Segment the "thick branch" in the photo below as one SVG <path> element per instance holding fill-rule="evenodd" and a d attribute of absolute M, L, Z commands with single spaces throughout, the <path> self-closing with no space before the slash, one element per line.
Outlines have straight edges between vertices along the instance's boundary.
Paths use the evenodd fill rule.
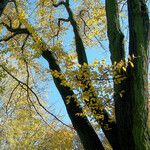
<path fill-rule="evenodd" d="M 74 127 L 78 133 L 81 140 L 85 148 L 85 149 L 90 150 L 93 148 L 96 150 L 102 150 L 104 149 L 96 133 L 86 117 L 77 116 L 77 114 L 81 114 L 83 113 L 82 109 L 74 98 L 71 99 L 69 104 L 67 104 L 67 96 L 71 96 L 74 95 L 74 92 L 68 87 L 61 85 L 62 82 L 61 79 L 53 77 L 55 84 L 61 95 L 64 102 L 66 106 L 67 111 L 72 122 Z M 42 52 L 42 55 L 48 62 L 51 70 L 56 70 L 59 72 L 61 72 L 61 70 L 54 57 L 52 53 L 47 48 L 47 46 L 45 42 L 39 37 L 34 28 L 30 25 L 26 19 L 20 19 L 21 23 L 25 25 L 25 26 L 28 30 L 32 36 L 34 41 L 36 42 L 36 45 L 39 50 L 39 47 Z"/>
<path fill-rule="evenodd" d="M 118 9 L 117 0 L 106 0 L 106 12 L 107 22 L 107 26 L 108 32 L 107 32 L 109 40 L 109 46 L 111 55 L 111 59 L 112 63 L 117 62 L 117 63 L 121 61 L 119 60 L 124 60 L 125 58 L 124 43 L 123 39 L 124 41 L 124 36 L 122 32 L 121 31 L 120 27 L 119 18 Z"/>
<path fill-rule="evenodd" d="M 96 108 L 92 107 L 93 104 L 93 107 L 96 102 L 97 104 L 97 97 L 93 96 L 95 95 L 95 92 L 93 91 L 89 101 L 86 101 L 86 105 L 90 108 L 93 114 L 97 116 L 102 115 L 104 115 L 104 119 L 97 119 L 96 117 L 97 122 L 102 126 L 103 131 L 109 140 L 111 141 L 111 139 L 116 140 L 115 136 L 113 136 L 113 132 L 114 134 L 116 130 L 116 127 L 115 122 L 109 122 L 109 116 L 106 110 L 101 110 L 101 106 L 100 106 Z M 76 20 L 75 20 L 71 9 L 69 5 L 69 2 L 65 3 L 63 3 L 68 13 L 70 22 L 73 28 L 74 33 L 75 35 L 75 39 L 76 51 L 78 56 L 78 60 L 79 64 L 83 65 L 84 63 L 88 64 L 87 58 L 84 45 L 81 37 L 79 33 L 78 25 L 77 24 Z M 91 87 L 90 83 L 89 85 L 90 78 L 89 80 L 83 81 L 85 79 L 83 75 L 83 80 L 81 82 L 87 86 L 88 86 L 87 88 L 82 91 L 88 91 Z M 110 129 L 109 132 L 106 128 L 107 125 Z M 92 98 L 96 99 L 94 100 L 96 101 L 91 101 Z M 60 5 L 62 5 L 62 3 L 60 4 L 58 4 L 57 7 Z M 111 142 L 110 142 L 111 144 L 113 143 Z"/>
<path fill-rule="evenodd" d="M 76 50 L 78 57 L 78 61 L 80 65 L 83 65 L 84 63 L 88 64 L 88 62 L 86 54 L 84 45 L 80 35 L 79 32 L 78 26 L 75 19 L 74 18 L 72 11 L 69 5 L 69 3 L 66 5 L 65 6 L 68 13 L 70 22 L 73 28 L 73 29 L 75 36 L 75 40 Z"/>
<path fill-rule="evenodd" d="M 88 64 L 87 58 L 84 45 L 83 46 L 83 42 L 80 36 L 78 26 L 75 20 L 71 9 L 69 5 L 69 1 L 63 2 L 65 1 L 62 1 L 57 4 L 53 4 L 54 7 L 57 7 L 61 5 L 64 5 L 68 13 L 69 17 L 70 18 L 68 18 L 73 28 L 73 29 L 75 36 L 76 51 L 78 56 L 78 60 L 81 65 L 85 64 L 84 63 Z"/>
<path fill-rule="evenodd" d="M 60 120 L 60 119 L 45 108 L 41 103 L 37 95 L 28 85 L 17 78 L 8 71 L 4 66 L 0 65 L 1 68 L 14 79 L 21 85 L 25 86 L 27 89 L 27 90 L 31 90 L 30 91 L 35 97 L 40 107 L 42 108 L 48 113 L 52 116 L 57 120 L 63 124 L 64 125 L 70 128 L 72 128 L 66 124 Z"/>
<path fill-rule="evenodd" d="M 28 30 L 26 28 L 22 28 L 18 27 L 19 28 L 14 28 L 10 26 L 9 27 L 6 23 L 2 22 L 0 23 L 5 26 L 8 31 L 19 34 L 29 34 Z"/>
<path fill-rule="evenodd" d="M 54 82 L 62 97 L 66 106 L 69 116 L 72 122 L 74 127 L 78 133 L 85 148 L 85 149 L 90 150 L 91 150 L 91 148 L 102 150 L 104 149 L 101 143 L 97 138 L 97 136 L 95 132 L 89 122 L 85 116 L 84 117 L 80 116 L 77 116 L 77 114 L 83 114 L 82 108 L 79 105 L 77 101 L 73 98 L 70 99 L 70 103 L 68 104 L 67 105 L 66 97 L 69 96 L 73 96 L 74 94 L 72 90 L 68 87 L 63 87 L 65 86 L 61 85 L 61 79 L 53 77 L 54 81 Z M 46 50 L 47 51 L 43 51 L 42 55 L 48 62 L 51 70 L 56 70 L 59 72 L 61 72 L 61 70 L 57 64 L 55 59 L 50 51 Z M 91 146 L 91 143 L 93 143 L 94 145 L 93 140 L 94 142 L 95 140 L 95 145 Z M 92 140 L 91 138 L 92 141 L 89 141 L 91 136 Z"/>
<path fill-rule="evenodd" d="M 112 134 L 116 131 L 116 127 L 115 122 L 109 122 L 109 116 L 106 110 L 101 110 L 101 106 L 96 108 L 92 108 L 91 101 L 93 104 L 93 107 L 96 102 L 97 104 L 97 101 L 93 101 L 93 103 L 90 99 L 89 101 L 86 101 L 87 106 L 91 109 L 92 113 L 97 116 L 102 114 L 103 116 L 104 114 L 104 120 L 102 119 L 96 119 L 97 121 L 101 126 L 103 130 L 103 131 L 108 139 L 108 140 L 112 141 L 110 140 L 112 139 L 116 140 L 116 137 Z M 86 55 L 85 48 L 83 44 L 83 42 L 79 33 L 78 25 L 77 24 L 73 16 L 72 10 L 71 9 L 68 3 L 67 5 L 65 5 L 67 12 L 68 12 L 71 25 L 72 25 L 75 36 L 76 51 L 78 55 L 78 60 L 81 65 L 85 64 L 84 63 L 88 64 Z M 82 91 L 88 91 L 91 87 L 92 86 L 88 84 L 88 87 L 87 88 Z M 91 99 L 94 98 L 96 99 L 94 91 L 93 93 L 91 93 L 92 95 Z M 107 125 L 110 129 L 109 132 L 106 128 Z M 91 79 L 87 80 L 87 83 L 89 83 L 90 80 Z M 86 81 L 85 81 L 86 82 L 82 84 L 85 84 L 87 86 Z M 113 142 L 109 143 L 112 144 L 112 143 Z"/>
<path fill-rule="evenodd" d="M 11 32 L 11 34 L 10 35 L 5 37 L 1 39 L 0 38 L 0 43 L 2 41 L 6 41 L 4 42 L 8 41 L 16 36 L 16 35 L 21 34 L 25 34 L 29 35 L 30 34 L 26 28 L 12 28 L 12 27 L 7 25 L 6 23 L 2 22 L 0 23 L 5 26 L 7 29 L 7 30 Z"/>

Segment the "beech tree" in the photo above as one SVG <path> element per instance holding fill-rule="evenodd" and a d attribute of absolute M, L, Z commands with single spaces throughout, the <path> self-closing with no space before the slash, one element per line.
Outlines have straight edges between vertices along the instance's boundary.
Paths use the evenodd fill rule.
<path fill-rule="evenodd" d="M 55 111 L 53 106 L 48 107 L 47 102 L 41 98 L 36 93 L 37 99 L 35 99 L 33 94 L 27 86 L 34 88 L 33 81 L 33 77 L 38 79 L 42 77 L 30 74 L 30 68 L 24 66 L 22 62 L 16 66 L 23 68 L 18 72 L 14 67 L 12 71 L 10 68 L 12 68 L 12 64 L 9 64 L 9 70 L 3 71 L 2 71 L 0 76 L 1 84 L 0 89 L 1 87 L 0 96 L 0 149 L 11 149 L 9 150 L 18 149 L 30 149 L 34 150 L 39 149 L 72 149 L 75 147 L 73 142 L 77 135 L 75 133 L 73 129 L 61 125 L 59 119 L 61 118 L 59 114 L 55 117 L 51 114 Z M 40 92 L 40 94 L 45 94 L 45 92 Z M 38 63 L 37 69 L 40 67 Z M 46 108 L 50 108 L 46 111 L 45 113 Z M 32 63 L 34 62 L 29 62 Z"/>
<path fill-rule="evenodd" d="M 33 67 L 33 62 L 41 56 L 48 62 L 49 66 L 48 72 L 52 77 L 65 105 L 73 126 L 78 134 L 85 150 L 102 150 L 106 149 L 88 118 L 92 118 L 100 127 L 113 150 L 146 150 L 150 149 L 150 144 L 148 126 L 148 60 L 149 54 L 148 50 L 149 42 L 149 20 L 148 11 L 145 0 L 129 0 L 125 1 L 121 0 L 107 0 L 103 1 L 97 0 L 72 1 L 38 0 L 30 3 L 36 5 L 36 13 L 33 14 L 38 17 L 36 21 L 30 20 L 30 16 L 27 9 L 29 1 L 20 0 L 4 1 L 0 1 L 1 31 L 1 44 L 2 54 L 4 58 L 10 54 L 16 62 L 16 64 L 23 63 L 28 64 L 28 67 Z M 103 47 L 101 40 L 107 40 L 108 36 L 110 58 L 112 65 L 108 65 L 102 60 L 95 60 L 93 64 L 89 64 L 86 52 L 86 47 L 94 47 L 98 44 Z M 122 18 L 128 22 L 128 29 L 129 35 L 128 44 L 125 43 L 124 32 L 122 32 L 122 25 L 120 21 L 121 11 L 124 4 L 127 8 L 127 16 Z M 73 41 L 72 51 L 67 51 L 61 41 L 70 27 L 74 36 Z M 1 67 L 6 73 L 10 72 L 13 73 L 13 70 L 9 68 L 9 58 L 6 62 L 2 60 Z M 26 88 L 34 95 L 33 91 L 27 84 Z M 25 83 L 22 80 L 21 84 Z"/>
<path fill-rule="evenodd" d="M 0 131 L 1 138 L 0 139 L 0 148 L 3 149 L 12 149 L 10 150 L 17 149 L 42 149 L 73 149 L 73 146 L 74 148 L 73 141 L 75 136 L 74 132 L 72 132 L 66 127 L 60 126 L 58 121 L 55 119 L 51 119 L 52 121 L 47 122 L 46 118 L 48 118 L 44 112 L 42 113 L 40 112 L 40 108 L 38 108 L 38 112 L 43 115 L 42 120 L 33 108 L 31 110 L 31 105 L 28 104 L 28 100 L 27 102 L 26 99 L 21 99 L 22 95 L 21 97 L 17 99 L 15 103 L 16 103 L 15 106 L 9 106 L 9 114 L 7 111 L 7 118 L 4 112 L 2 113 L 1 111 Z"/>

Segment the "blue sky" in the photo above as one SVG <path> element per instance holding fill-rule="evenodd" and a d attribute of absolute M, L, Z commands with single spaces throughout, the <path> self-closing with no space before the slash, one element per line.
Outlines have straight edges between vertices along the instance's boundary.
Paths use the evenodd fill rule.
<path fill-rule="evenodd" d="M 48 94 L 47 98 L 49 106 L 50 105 L 55 105 L 53 108 L 55 109 L 55 113 L 57 114 L 60 113 L 63 117 L 64 122 L 69 123 L 70 123 L 70 119 L 68 117 L 63 101 L 61 97 L 52 80 L 49 80 L 48 87 Z M 108 44 L 108 41 L 104 41 L 103 44 L 105 48 L 105 50 L 100 47 L 101 46 L 96 46 L 91 48 L 87 48 L 86 51 L 87 56 L 89 64 L 90 62 L 91 64 L 94 60 L 95 59 L 100 60 L 105 59 L 107 63 L 111 64 L 110 63 L 110 56 Z M 72 48 L 71 47 L 70 45 L 74 36 L 73 31 L 72 33 L 72 28 L 70 27 L 63 39 L 63 42 L 65 50 L 68 51 Z M 35 6 L 36 8 L 35 2 L 38 0 L 29 0 L 30 3 L 29 8 L 29 12 L 30 16 L 29 18 L 30 22 L 34 25 L 36 16 L 35 11 Z M 47 61 L 42 58 L 41 58 L 37 61 L 40 63 L 46 68 L 48 68 L 48 65 Z M 70 5 L 73 9 L 75 7 L 75 3 L 71 1 Z M 65 13 L 63 12 L 62 18 L 63 17 L 67 18 L 67 14 L 65 11 Z M 123 22 L 121 20 L 121 24 L 124 25 L 126 25 L 127 21 Z M 51 78 L 50 74 L 49 77 L 50 78 Z M 125 32 L 127 33 L 126 30 Z"/>
<path fill-rule="evenodd" d="M 55 85 L 52 80 L 49 80 L 48 87 L 48 95 L 46 99 L 47 99 L 49 106 L 53 105 L 54 111 L 53 113 L 57 114 L 55 115 L 59 114 L 64 117 L 60 118 L 66 123 L 71 123 L 66 111 L 66 109 L 62 99 Z M 110 57 L 108 49 L 108 44 L 107 42 L 103 42 L 103 44 L 105 48 L 105 50 L 98 46 L 91 48 L 87 48 L 86 51 L 87 56 L 89 64 L 90 63 L 91 63 L 96 59 L 100 60 L 104 59 L 108 62 L 106 63 L 110 63 Z M 72 28 L 70 27 L 63 39 L 63 43 L 65 50 L 65 51 L 69 51 L 71 48 L 71 43 L 74 36 L 73 31 L 72 33 Z M 30 0 L 31 4 L 30 7 L 29 14 L 31 14 L 29 19 L 32 24 L 34 24 L 35 13 L 32 11 L 35 10 L 35 1 L 37 0 Z M 40 63 L 46 68 L 48 68 L 48 65 L 47 61 L 42 58 L 41 58 L 37 61 Z M 70 4 L 72 8 L 74 7 L 74 3 L 72 1 Z M 64 13 L 63 16 L 63 17 L 67 18 L 66 15 L 68 14 Z M 49 77 L 51 78 L 50 74 Z"/>
<path fill-rule="evenodd" d="M 50 107 L 52 105 L 54 109 L 54 112 L 56 115 L 59 114 L 62 116 L 62 120 L 67 123 L 70 123 L 70 120 L 67 114 L 65 106 L 61 97 L 55 85 L 52 80 L 49 80 L 48 84 L 48 96 L 47 94 L 46 98 Z M 95 59 L 100 60 L 105 59 L 107 63 L 111 64 L 110 59 L 110 55 L 109 50 L 108 41 L 104 41 L 103 44 L 105 48 L 105 50 L 103 49 L 99 46 L 94 47 L 90 48 L 86 48 L 86 52 L 89 64 L 90 63 L 92 63 Z M 72 28 L 70 27 L 63 39 L 64 47 L 66 51 L 68 51 L 72 48 L 71 47 L 70 45 L 74 36 L 73 31 L 72 33 Z M 30 3 L 29 8 L 29 14 L 30 14 L 29 18 L 30 22 L 34 25 L 35 17 L 35 9 L 36 5 L 35 4 L 37 0 L 29 0 Z M 128 28 L 125 29 L 125 28 L 127 25 L 127 18 L 123 20 L 125 21 L 120 20 L 121 24 L 125 30 L 124 31 L 125 34 L 128 40 Z M 48 65 L 47 61 L 42 58 L 41 58 L 37 61 L 40 63 L 46 68 L 48 69 Z M 62 18 L 63 17 L 67 18 L 67 14 L 63 12 Z M 71 7 L 74 8 L 74 4 L 71 0 Z M 128 46 L 128 44 L 127 43 L 126 46 L 126 50 Z M 49 77 L 50 78 L 51 78 L 50 74 Z"/>
<path fill-rule="evenodd" d="M 70 124 L 70 120 L 67 114 L 65 106 L 61 97 L 55 85 L 52 80 L 51 80 L 49 84 L 49 93 L 47 98 L 48 98 L 49 105 L 54 104 L 54 109 L 56 114 L 60 114 L 59 113 L 63 116 L 62 119 L 65 122 Z M 100 49 L 99 47 L 95 47 L 93 48 L 88 48 L 86 49 L 87 59 L 88 57 L 88 62 L 91 63 L 96 59 L 100 60 L 105 59 L 110 65 L 110 54 L 107 48 L 107 50 Z M 67 45 L 67 43 L 70 43 L 70 39 L 74 38 L 72 33 L 73 33 L 70 29 L 64 41 L 64 44 Z M 41 58 L 41 63 L 47 68 L 48 68 L 48 64 L 47 61 Z M 108 45 L 109 44 L 105 43 L 105 47 L 108 47 Z M 68 47 L 65 47 L 69 49 L 69 45 Z"/>

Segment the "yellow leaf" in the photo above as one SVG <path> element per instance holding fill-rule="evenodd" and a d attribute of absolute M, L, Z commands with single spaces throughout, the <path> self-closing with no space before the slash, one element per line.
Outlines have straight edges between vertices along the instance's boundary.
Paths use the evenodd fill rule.
<path fill-rule="evenodd" d="M 126 68 L 124 67 L 121 68 L 126 72 Z"/>
<path fill-rule="evenodd" d="M 129 62 L 132 68 L 134 68 L 134 64 L 130 61 Z"/>

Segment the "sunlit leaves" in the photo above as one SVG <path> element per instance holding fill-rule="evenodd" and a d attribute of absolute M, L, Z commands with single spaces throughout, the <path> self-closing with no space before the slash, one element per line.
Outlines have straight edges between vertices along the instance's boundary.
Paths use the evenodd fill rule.
<path fill-rule="evenodd" d="M 112 113 L 113 113 L 114 109 L 113 98 L 114 91 L 113 90 L 113 82 L 115 82 L 115 84 L 119 84 L 126 80 L 127 76 L 127 70 L 128 64 L 132 64 L 132 68 L 133 67 L 133 63 L 131 59 L 127 62 L 126 62 L 122 60 L 118 63 L 113 63 L 115 64 L 111 66 L 106 64 L 105 60 L 100 61 L 96 60 L 91 64 L 87 65 L 85 62 L 82 66 L 77 63 L 73 63 L 72 67 L 70 67 L 67 69 L 62 73 L 55 71 L 57 70 L 51 71 L 52 75 L 56 78 L 60 78 L 62 82 L 61 85 L 69 87 L 73 90 L 74 90 L 76 94 L 67 97 L 68 103 L 69 103 L 71 99 L 78 100 L 82 105 L 84 107 L 84 115 L 94 115 L 95 114 L 91 114 L 91 111 L 86 105 L 87 101 L 89 104 L 88 106 L 93 109 L 101 109 L 105 108 Z M 117 93 L 122 97 L 125 92 L 124 90 Z M 103 116 L 101 115 L 99 116 L 93 116 L 96 118 L 102 118 Z M 66 59 L 67 63 L 68 62 L 73 60 Z M 77 114 L 79 115 L 83 115 L 83 114 Z"/>
<path fill-rule="evenodd" d="M 64 43 L 64 35 L 72 29 L 68 20 L 64 24 L 64 19 L 69 18 L 66 10 L 63 5 L 58 8 L 53 7 L 53 1 L 45 0 L 39 0 L 35 5 L 35 11 L 32 16 L 36 16 L 34 21 L 31 19 L 27 7 L 27 2 L 18 0 L 17 3 L 17 7 L 11 6 L 13 10 L 6 9 L 7 16 L 3 15 L 2 21 L 11 27 L 19 29 L 25 28 L 28 32 L 24 34 L 20 34 L 3 43 L 2 49 L 7 49 L 8 53 L 3 57 L 7 58 L 5 62 L 8 69 L 18 80 L 26 84 L 16 85 L 18 81 L 14 81 L 12 87 L 16 87 L 15 91 L 17 91 L 7 104 L 8 98 L 2 102 L 9 107 L 8 111 L 11 112 L 16 107 L 13 113 L 13 117 L 11 116 L 8 120 L 7 124 L 12 134 L 8 136 L 13 146 L 10 147 L 15 147 L 19 141 L 22 146 L 26 147 L 32 145 L 37 145 L 46 146 L 46 145 L 52 149 L 55 149 L 55 143 L 52 148 L 50 144 L 51 139 L 45 139 L 41 142 L 42 139 L 40 135 L 48 135 L 57 141 L 59 140 L 59 137 L 52 135 L 50 129 L 50 133 L 46 133 L 48 126 L 44 124 L 44 122 L 35 115 L 36 111 L 33 105 L 31 107 L 27 102 L 33 103 L 39 110 L 39 107 L 34 95 L 28 87 L 30 85 L 31 89 L 38 91 L 42 97 L 45 93 L 40 89 L 41 85 L 46 89 L 46 85 L 41 82 L 44 80 L 48 80 L 48 74 L 52 75 L 53 78 L 60 79 L 62 89 L 67 87 L 75 93 L 66 97 L 67 104 L 69 104 L 71 100 L 77 101 L 79 105 L 83 108 L 83 114 L 75 114 L 80 116 L 85 115 L 93 119 L 93 117 L 100 120 L 104 117 L 102 112 L 105 108 L 113 117 L 114 111 L 114 105 L 113 96 L 114 92 L 113 87 L 113 82 L 116 84 L 121 84 L 126 78 L 128 71 L 128 66 L 134 67 L 134 65 L 131 58 L 128 62 L 122 60 L 118 63 L 111 65 L 106 64 L 105 60 L 96 60 L 91 64 L 83 63 L 79 64 L 77 61 L 77 55 L 75 52 L 75 43 L 71 46 L 74 36 L 69 39 L 70 50 L 66 48 Z M 76 27 L 79 31 L 86 47 L 95 47 L 102 42 L 101 41 L 106 39 L 106 19 L 104 4 L 97 0 L 86 0 L 82 1 L 75 1 L 82 4 L 78 7 L 78 5 L 70 6 L 73 12 L 78 27 Z M 44 50 L 51 52 L 54 59 L 56 59 L 56 63 L 61 69 L 52 70 L 46 69 L 39 64 L 44 62 L 38 62 L 36 58 L 39 58 Z M 39 133 L 37 139 L 32 139 L 28 136 L 37 129 L 37 126 L 40 126 Z M 60 132 L 57 130 L 62 137 L 62 133 L 70 139 L 72 140 L 72 136 L 69 132 L 60 130 Z M 12 32 L 7 31 L 3 36 L 13 35 Z M 61 146 L 68 142 L 66 138 L 65 141 L 59 141 Z M 19 123 L 26 124 L 21 128 L 16 128 Z M 126 91 L 122 90 L 119 94 L 121 98 Z M 40 87 L 35 88 L 38 82 Z M 30 139 L 36 142 L 30 143 Z M 68 146 L 73 142 L 70 140 Z M 14 136 L 16 140 L 12 140 Z M 95 112 L 99 110 L 100 113 Z M 9 91 L 8 94 L 12 94 Z M 35 118 L 30 116 L 36 116 Z"/>
<path fill-rule="evenodd" d="M 43 150 L 46 146 L 50 149 L 59 149 L 63 148 L 63 147 L 68 149 L 72 147 L 73 147 L 73 141 L 74 133 L 70 131 L 64 127 L 58 127 L 57 128 L 58 124 L 54 119 L 52 122 L 48 122 L 48 124 L 44 123 L 32 108 L 27 102 L 26 99 L 18 99 L 18 101 L 16 104 L 15 109 L 13 112 L 12 116 L 8 117 L 5 121 L 5 125 L 1 125 L 1 131 L 3 132 L 3 136 L 0 140 L 2 148 L 2 147 L 12 149 L 32 149 L 34 150 L 39 149 Z"/>
<path fill-rule="evenodd" d="M 60 149 L 64 147 L 68 149 L 73 146 L 73 141 L 74 135 L 75 135 L 73 131 L 71 131 L 65 127 L 60 126 L 59 122 L 47 115 L 42 109 L 39 105 L 33 94 L 32 94 L 30 90 L 29 92 L 26 86 L 18 83 L 8 75 L 6 76 L 1 79 L 5 81 L 3 84 L 7 87 L 3 94 L 1 92 L 1 100 L 0 113 L 1 117 L 0 124 L 0 128 L 2 137 L 0 139 L 0 148 L 11 149 L 41 149 L 41 150 L 47 147 L 51 149 Z M 20 80 L 24 82 L 26 82 L 26 72 L 25 72 L 21 74 L 21 72 L 17 72 L 13 69 L 14 70 L 10 69 L 8 71 L 12 73 Z M 45 100 L 44 102 L 40 99 L 41 103 L 46 107 Z M 30 81 L 32 81 L 32 77 L 30 74 Z"/>
<path fill-rule="evenodd" d="M 79 26 L 81 30 L 82 36 L 86 45 L 87 46 L 91 47 L 102 43 L 100 42 L 106 38 L 105 32 L 106 30 L 106 26 L 105 9 L 103 3 L 102 3 L 99 1 L 93 1 L 85 0 L 83 1 L 82 1 L 79 8 L 77 9 L 78 13 L 77 18 L 79 25 Z M 97 13 L 98 12 L 100 13 Z"/>

